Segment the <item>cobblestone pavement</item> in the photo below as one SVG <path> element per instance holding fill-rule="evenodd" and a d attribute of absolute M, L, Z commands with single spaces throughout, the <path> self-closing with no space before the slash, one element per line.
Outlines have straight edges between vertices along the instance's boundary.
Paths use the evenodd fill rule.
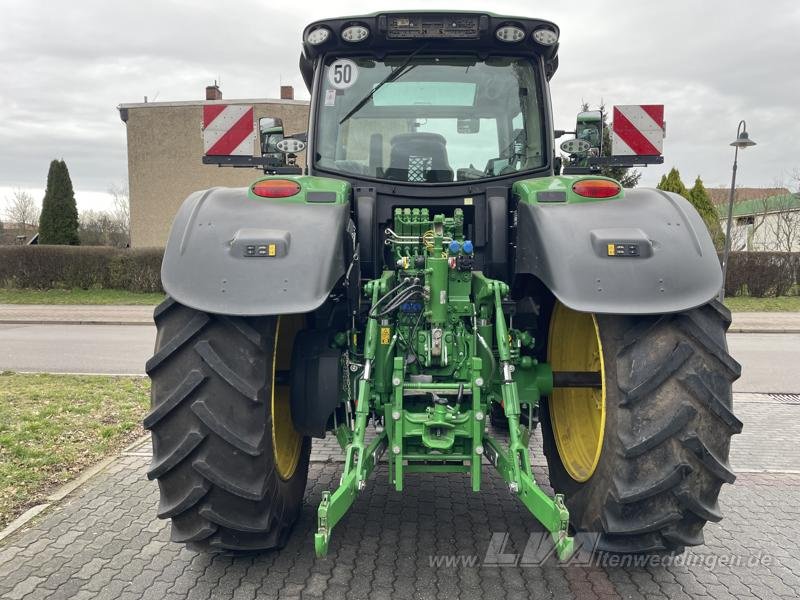
<path fill-rule="evenodd" d="M 199 554 L 169 541 L 169 524 L 154 518 L 157 486 L 144 478 L 150 448 L 146 443 L 116 460 L 109 467 L 31 525 L 0 543 L 0 598 L 11 600 L 107 598 L 117 600 L 152 598 L 157 600 L 223 598 L 504 598 L 670 598 L 797 598 L 800 585 L 800 525 L 800 474 L 786 467 L 800 468 L 796 439 L 800 429 L 800 403 L 759 395 L 737 396 L 737 411 L 745 424 L 745 433 L 735 438 L 732 462 L 741 471 L 735 486 L 724 486 L 721 500 L 724 521 L 706 526 L 706 545 L 679 557 L 674 564 L 561 566 L 551 559 L 540 566 L 489 567 L 483 563 L 493 533 L 510 533 L 504 553 L 522 553 L 530 532 L 542 532 L 534 520 L 508 492 L 502 481 L 487 468 L 483 493 L 471 494 L 468 479 L 462 476 L 410 475 L 404 495 L 389 488 L 385 466 L 380 466 L 349 514 L 334 531 L 328 558 L 314 558 L 312 537 L 316 507 L 322 491 L 334 487 L 341 469 L 328 441 L 315 445 L 304 509 L 289 546 L 279 552 L 237 557 Z M 548 481 L 541 458 L 535 460 L 537 480 Z M 437 567 L 431 565 L 436 559 L 457 561 Z M 779 423 L 777 435 L 769 425 Z"/>

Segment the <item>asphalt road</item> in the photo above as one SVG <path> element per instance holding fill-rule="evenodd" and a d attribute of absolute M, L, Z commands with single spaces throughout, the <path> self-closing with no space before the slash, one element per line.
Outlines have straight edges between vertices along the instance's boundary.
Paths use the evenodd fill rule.
<path fill-rule="evenodd" d="M 146 326 L 76 325 L 0 325 L 0 370 L 116 374 L 143 374 L 145 362 L 152 352 L 155 338 L 155 328 Z M 728 338 L 732 354 L 743 366 L 742 378 L 733 385 L 736 392 L 789 393 L 800 392 L 800 350 L 800 334 L 730 334 Z"/>
<path fill-rule="evenodd" d="M 736 392 L 784 393 L 800 393 L 800 334 L 728 334 L 729 349 L 734 358 L 742 364 L 742 377 L 732 386 Z"/>
<path fill-rule="evenodd" d="M 74 325 L 40 325 L 9 324 L 0 326 L 0 370 L 66 373 L 125 374 L 144 374 L 145 362 L 153 352 L 155 337 L 155 328 L 150 326 Z"/>

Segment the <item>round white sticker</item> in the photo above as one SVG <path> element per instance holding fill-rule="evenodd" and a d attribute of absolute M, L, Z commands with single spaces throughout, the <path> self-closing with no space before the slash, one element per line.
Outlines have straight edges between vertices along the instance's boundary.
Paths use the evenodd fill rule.
<path fill-rule="evenodd" d="M 358 75 L 358 68 L 354 61 L 347 59 L 337 59 L 328 67 L 328 81 L 335 89 L 346 89 L 350 87 L 357 81 Z"/>

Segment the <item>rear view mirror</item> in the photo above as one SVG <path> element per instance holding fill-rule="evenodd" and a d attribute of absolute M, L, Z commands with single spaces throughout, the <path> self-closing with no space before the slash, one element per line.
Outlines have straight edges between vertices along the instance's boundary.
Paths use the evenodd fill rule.
<path fill-rule="evenodd" d="M 479 133 L 480 127 L 480 120 L 477 118 L 457 118 L 457 132 L 460 134 L 472 134 Z"/>
<path fill-rule="evenodd" d="M 287 137 L 284 131 L 281 118 L 264 117 L 259 119 L 259 129 L 261 152 L 265 167 L 294 167 L 296 163 L 296 153 L 302 152 L 306 148 L 305 134 Z"/>
<path fill-rule="evenodd" d="M 590 148 L 600 148 L 602 137 L 602 125 L 603 117 L 601 111 L 585 111 L 577 114 L 576 133 L 576 139 L 586 141 Z"/>
<path fill-rule="evenodd" d="M 259 134 L 261 153 L 265 160 L 265 166 L 280 167 L 286 164 L 284 151 L 279 148 L 278 144 L 284 140 L 284 131 L 281 119 L 269 117 L 264 117 L 259 119 Z"/>
<path fill-rule="evenodd" d="M 510 163 L 509 158 L 499 158 L 495 159 L 491 159 L 489 160 L 485 169 L 485 174 L 489 176 L 496 176 L 502 174 L 503 170 L 508 168 Z"/>

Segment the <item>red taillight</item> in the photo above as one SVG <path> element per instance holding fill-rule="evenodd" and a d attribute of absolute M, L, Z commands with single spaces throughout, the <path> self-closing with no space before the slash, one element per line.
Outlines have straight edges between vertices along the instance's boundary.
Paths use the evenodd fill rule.
<path fill-rule="evenodd" d="M 576 182 L 572 187 L 573 192 L 580 196 L 590 198 L 607 198 L 612 197 L 620 193 L 621 187 L 619 184 L 613 181 L 601 179 L 587 179 Z"/>
<path fill-rule="evenodd" d="M 286 179 L 270 179 L 256 182 L 251 189 L 254 194 L 261 197 L 270 198 L 283 198 L 296 195 L 301 189 L 299 184 L 294 181 Z"/>

